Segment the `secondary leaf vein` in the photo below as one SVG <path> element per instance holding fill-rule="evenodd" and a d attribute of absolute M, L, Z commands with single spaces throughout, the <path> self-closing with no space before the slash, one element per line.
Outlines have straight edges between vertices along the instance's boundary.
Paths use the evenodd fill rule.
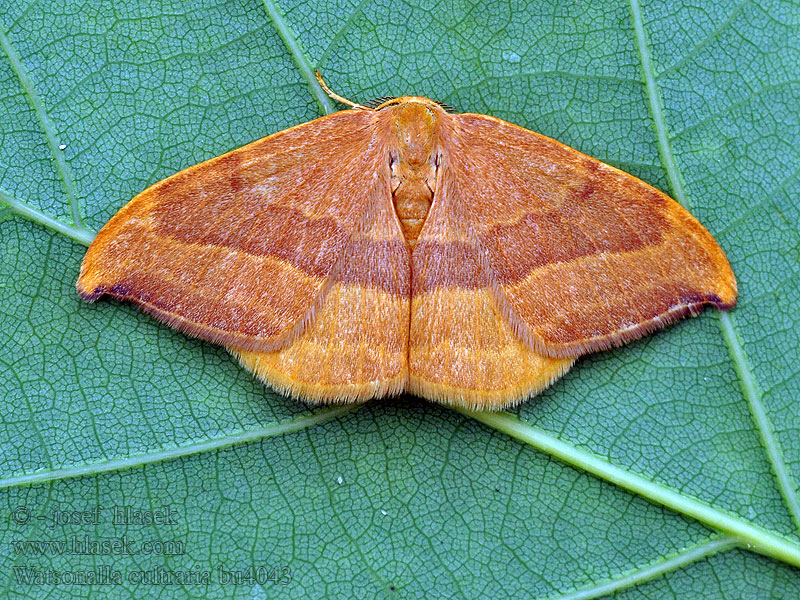
<path fill-rule="evenodd" d="M 24 67 L 18 54 L 11 44 L 2 25 L 0 25 L 0 45 L 3 49 L 15 74 L 19 80 L 22 87 L 37 117 L 55 161 L 56 168 L 62 181 L 64 190 L 67 197 L 73 223 L 78 229 L 83 227 L 74 183 L 71 171 L 60 148 L 56 136 L 55 128 L 43 104 L 36 91 L 32 81 Z"/>
<path fill-rule="evenodd" d="M 284 19 L 276 3 L 272 0 L 261 0 L 274 26 L 290 53 L 317 102 L 327 115 L 335 111 L 331 100 L 318 83 L 310 62 L 300 46 L 293 32 Z"/>
<path fill-rule="evenodd" d="M 110 472 L 114 472 L 150 464 L 163 462 L 260 440 L 267 438 L 303 430 L 332 420 L 353 410 L 356 406 L 351 405 L 324 409 L 286 422 L 274 423 L 263 427 L 231 433 L 221 437 L 208 439 L 181 446 L 148 453 L 98 462 L 7 477 L 0 479 L 0 489 L 15 487 Z"/>
<path fill-rule="evenodd" d="M 0 203 L 4 204 L 15 214 L 66 236 L 88 247 L 91 242 L 95 237 L 95 233 L 82 226 L 75 226 L 69 225 L 42 212 L 15 198 L 10 194 L 0 188 Z"/>
<path fill-rule="evenodd" d="M 612 594 L 652 580 L 683 568 L 689 565 L 706 559 L 716 554 L 737 547 L 737 539 L 731 536 L 723 535 L 683 550 L 668 557 L 662 558 L 648 565 L 624 573 L 615 578 L 555 597 L 550 597 L 554 600 L 589 600 Z"/>

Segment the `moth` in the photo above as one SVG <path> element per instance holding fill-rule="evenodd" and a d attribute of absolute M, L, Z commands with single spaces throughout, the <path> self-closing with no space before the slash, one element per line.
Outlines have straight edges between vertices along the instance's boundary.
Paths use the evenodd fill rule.
<path fill-rule="evenodd" d="M 728 260 L 710 233 L 677 202 L 640 180 L 554 140 L 492 116 L 450 113 L 430 98 L 411 96 L 390 99 L 372 108 L 347 101 L 325 89 L 352 108 L 297 125 L 177 173 L 139 193 L 102 228 L 84 257 L 76 289 L 89 303 L 104 295 L 129 302 L 181 331 L 227 347 L 247 369 L 276 390 L 315 404 L 356 402 L 406 392 L 434 401 L 476 409 L 501 409 L 530 398 L 566 372 L 580 355 L 621 345 L 710 305 L 723 310 L 734 307 L 738 288 Z"/>

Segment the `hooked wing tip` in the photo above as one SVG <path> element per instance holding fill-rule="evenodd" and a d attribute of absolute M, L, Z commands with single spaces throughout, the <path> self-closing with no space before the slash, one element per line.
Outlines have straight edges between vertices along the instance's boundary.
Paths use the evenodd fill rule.
<path fill-rule="evenodd" d="M 85 285 L 84 277 L 81 275 L 76 284 L 76 289 L 78 294 L 81 298 L 83 300 L 90 303 L 94 302 L 106 293 L 106 286 L 101 285 L 90 287 Z"/>

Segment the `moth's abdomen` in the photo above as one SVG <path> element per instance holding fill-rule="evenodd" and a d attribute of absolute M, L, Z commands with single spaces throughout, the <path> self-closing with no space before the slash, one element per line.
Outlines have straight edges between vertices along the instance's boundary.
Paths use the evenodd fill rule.
<path fill-rule="evenodd" d="M 401 225 L 404 236 L 410 247 L 414 247 L 429 211 L 433 198 L 433 190 L 429 187 L 424 179 L 414 177 L 401 182 L 393 191 L 393 198 L 395 209 Z"/>

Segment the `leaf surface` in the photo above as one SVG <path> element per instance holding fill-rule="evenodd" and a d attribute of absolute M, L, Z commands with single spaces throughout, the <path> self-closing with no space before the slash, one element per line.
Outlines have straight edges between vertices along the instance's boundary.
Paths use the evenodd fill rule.
<path fill-rule="evenodd" d="M 115 595 L 178 598 L 346 597 L 585 598 L 614 593 L 631 598 L 788 598 L 800 596 L 800 455 L 799 294 L 800 10 L 793 2 L 424 3 L 231 1 L 231 2 L 3 3 L 0 15 L 0 369 L 1 587 L 16 597 L 89 596 L 89 588 L 62 580 L 110 564 L 122 579 L 97 588 Z M 255 383 L 224 350 L 175 333 L 130 307 L 108 301 L 86 306 L 73 291 L 86 240 L 135 193 L 178 170 L 321 114 L 331 104 L 309 80 L 317 66 L 335 91 L 356 101 L 408 93 L 429 96 L 466 112 L 483 112 L 529 127 L 645 179 L 685 204 L 716 237 L 731 259 L 741 292 L 739 307 L 727 317 L 711 311 L 623 348 L 583 359 L 557 384 L 513 413 L 487 419 L 404 397 L 350 410 L 310 410 Z M 128 541 L 173 552 L 65 554 L 49 543 L 83 538 Z M 174 522 L 151 525 L 112 523 L 114 506 L 166 512 Z M 98 508 L 99 522 L 54 524 L 51 517 Z M 59 584 L 21 583 L 31 568 L 61 574 Z M 174 577 L 209 570 L 208 585 Z M 135 584 L 147 576 L 174 578 L 168 584 Z"/>

